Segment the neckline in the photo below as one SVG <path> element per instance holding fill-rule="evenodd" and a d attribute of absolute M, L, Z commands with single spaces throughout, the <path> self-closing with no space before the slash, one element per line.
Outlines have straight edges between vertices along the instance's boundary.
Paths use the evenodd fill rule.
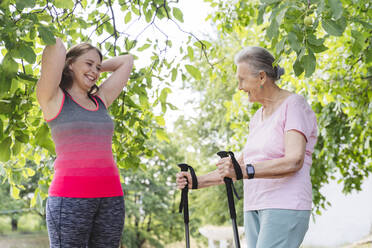
<path fill-rule="evenodd" d="M 94 96 L 91 98 L 94 99 L 96 106 L 96 108 L 94 109 L 89 109 L 85 107 L 80 104 L 66 91 L 67 94 L 72 100 L 73 101 L 79 106 L 84 109 L 88 111 L 89 111 L 93 112 L 98 111 L 99 107 L 99 106 L 98 102 Z"/>
<path fill-rule="evenodd" d="M 260 113 L 260 122 L 263 123 L 272 118 L 272 116 L 274 116 L 283 105 L 284 107 L 284 103 L 290 98 L 294 95 L 296 95 L 295 93 L 291 93 L 290 95 L 285 98 L 279 106 L 275 109 L 273 113 L 264 120 L 263 119 L 263 105 L 260 110 L 261 110 Z"/>

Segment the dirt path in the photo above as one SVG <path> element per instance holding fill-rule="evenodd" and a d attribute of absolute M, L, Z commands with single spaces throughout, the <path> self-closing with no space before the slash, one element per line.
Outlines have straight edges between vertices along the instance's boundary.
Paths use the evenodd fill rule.
<path fill-rule="evenodd" d="M 49 248 L 49 243 L 48 238 L 46 234 L 19 234 L 15 235 L 10 235 L 8 236 L 0 235 L 0 247 L 3 248 Z"/>

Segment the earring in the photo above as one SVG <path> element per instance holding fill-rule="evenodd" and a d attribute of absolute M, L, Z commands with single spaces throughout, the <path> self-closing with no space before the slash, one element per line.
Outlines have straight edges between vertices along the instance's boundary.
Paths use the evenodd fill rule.
<path fill-rule="evenodd" d="M 260 85 L 260 88 L 263 89 L 263 85 Z"/>

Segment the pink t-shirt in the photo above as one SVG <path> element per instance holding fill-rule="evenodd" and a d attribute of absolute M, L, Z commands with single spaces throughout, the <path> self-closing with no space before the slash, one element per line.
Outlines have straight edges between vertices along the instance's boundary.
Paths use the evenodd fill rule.
<path fill-rule="evenodd" d="M 290 130 L 296 130 L 303 134 L 307 141 L 305 154 L 304 163 L 301 169 L 291 176 L 277 179 L 244 179 L 244 211 L 274 208 L 300 210 L 311 210 L 312 206 L 312 187 L 310 177 L 310 169 L 312 162 L 312 154 L 317 138 L 317 128 L 316 117 L 310 106 L 302 96 L 296 94 L 292 94 L 284 100 L 284 101 L 272 115 L 262 122 L 262 107 L 257 111 L 251 120 L 249 126 L 250 132 L 243 151 L 244 164 L 280 158 L 285 155 L 285 147 L 284 140 L 286 132 Z"/>

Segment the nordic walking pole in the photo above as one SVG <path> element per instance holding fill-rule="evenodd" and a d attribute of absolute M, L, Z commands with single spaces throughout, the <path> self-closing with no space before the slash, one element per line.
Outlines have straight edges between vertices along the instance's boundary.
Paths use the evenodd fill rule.
<path fill-rule="evenodd" d="M 190 248 L 189 228 L 189 218 L 188 199 L 188 182 L 184 188 L 182 189 L 180 206 L 179 207 L 179 212 L 181 213 L 183 209 L 184 216 L 185 232 L 186 244 L 186 248 Z M 193 187 L 191 187 L 197 189 L 197 181 L 195 173 L 192 167 L 187 164 L 178 164 L 178 165 L 181 169 L 181 171 L 188 171 L 188 169 L 190 169 L 190 173 L 192 177 L 193 183 L 192 181 Z"/>
<path fill-rule="evenodd" d="M 236 222 L 236 213 L 234 200 L 232 188 L 233 187 L 232 184 L 233 182 L 231 178 L 225 177 L 224 180 L 225 183 L 228 200 L 228 204 L 230 213 L 230 215 L 232 222 L 233 232 L 234 234 L 235 248 L 240 248 L 240 244 L 239 235 Z M 216 154 L 222 158 L 230 156 L 228 155 L 229 153 L 225 151 L 221 151 Z"/>

